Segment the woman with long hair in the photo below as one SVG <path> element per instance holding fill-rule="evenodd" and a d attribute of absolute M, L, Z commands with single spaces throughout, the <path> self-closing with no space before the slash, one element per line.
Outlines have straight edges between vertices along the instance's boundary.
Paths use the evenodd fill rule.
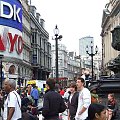
<path fill-rule="evenodd" d="M 78 104 L 78 100 L 79 94 L 77 91 L 77 87 L 75 82 L 70 83 L 70 87 L 69 85 L 70 89 L 70 93 L 71 93 L 69 97 L 68 106 L 68 120 L 75 120 L 75 116 L 77 111 Z"/>
<path fill-rule="evenodd" d="M 106 120 L 107 119 L 106 112 L 106 107 L 100 104 L 96 103 L 93 103 L 89 106 L 88 111 L 88 120 Z"/>

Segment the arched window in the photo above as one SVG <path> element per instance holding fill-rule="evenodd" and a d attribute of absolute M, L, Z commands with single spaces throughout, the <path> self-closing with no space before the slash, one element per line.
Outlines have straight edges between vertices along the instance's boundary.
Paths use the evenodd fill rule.
<path fill-rule="evenodd" d="M 9 74 L 15 74 L 15 71 L 16 69 L 14 65 L 11 65 L 9 69 Z"/>

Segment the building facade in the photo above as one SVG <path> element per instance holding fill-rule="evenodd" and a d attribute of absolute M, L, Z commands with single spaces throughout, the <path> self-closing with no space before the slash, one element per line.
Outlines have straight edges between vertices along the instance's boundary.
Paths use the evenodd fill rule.
<path fill-rule="evenodd" d="M 36 13 L 36 9 L 35 7 L 28 4 L 28 0 L 9 0 L 8 2 L 4 1 L 1 1 L 1 5 L 0 9 L 2 9 L 3 7 L 3 10 L 0 10 L 1 11 L 3 11 L 2 15 L 0 18 L 0 35 L 1 33 L 0 40 L 0 62 L 2 65 L 2 78 L 3 80 L 7 78 L 11 79 L 15 79 L 17 84 L 23 86 L 21 85 L 26 85 L 29 80 L 33 79 L 42 80 L 46 80 L 48 77 L 51 70 L 51 44 L 48 42 L 49 36 L 48 32 L 45 30 L 44 25 L 44 20 L 40 18 L 40 14 Z M 11 17 L 7 14 L 12 12 L 11 11 L 15 12 L 14 7 L 11 6 L 16 6 L 16 9 L 18 9 L 17 13 L 13 14 L 12 18 L 8 18 Z M 5 10 L 4 12 L 4 6 L 10 8 Z"/>
<path fill-rule="evenodd" d="M 93 54 L 95 53 L 94 48 L 94 38 L 90 36 L 86 36 L 88 37 L 84 37 L 80 39 L 79 40 L 79 51 L 81 63 L 81 70 L 83 70 L 82 74 L 88 74 L 88 73 L 83 73 L 87 71 L 87 72 L 89 71 L 89 75 L 91 76 L 92 74 L 92 65 L 91 56 L 89 56 L 86 52 L 86 50 L 91 54 L 91 46 L 93 46 L 93 52 L 92 50 Z M 94 69 L 93 73 L 95 77 L 96 75 L 96 79 L 100 78 L 99 77 L 100 72 L 99 71 L 100 67 L 101 59 L 102 58 L 100 52 L 99 54 L 99 50 L 98 53 L 94 56 L 93 57 L 93 71 Z M 89 47 L 86 49 L 87 45 Z"/>
<path fill-rule="evenodd" d="M 77 80 L 76 79 L 76 78 L 81 76 L 81 61 L 79 57 L 80 56 L 76 56 L 75 52 L 69 52 L 67 58 L 68 56 L 68 62 L 67 66 L 68 76 L 69 82 Z"/>
<path fill-rule="evenodd" d="M 112 35 L 111 31 L 117 26 L 120 25 L 120 1 L 118 0 L 110 0 L 109 3 L 107 3 L 104 10 L 103 9 L 102 23 L 101 27 L 102 26 L 101 38 L 102 36 L 102 74 L 111 75 L 111 71 L 107 68 L 109 64 L 109 62 L 116 58 L 118 56 L 120 52 L 115 50 L 116 49 L 113 49 L 111 45 L 112 43 Z"/>
<path fill-rule="evenodd" d="M 100 72 L 101 70 L 102 56 L 100 52 L 98 52 L 93 58 L 93 73 L 95 78 L 96 76 L 96 79 L 99 79 L 99 76 L 102 74 Z M 86 69 L 88 71 L 89 71 L 90 78 L 92 75 L 92 67 L 91 56 L 84 56 L 82 57 L 81 58 L 81 69 L 85 70 L 85 71 L 84 70 L 82 74 L 84 74 L 84 72 L 85 72 L 86 75 Z"/>
<path fill-rule="evenodd" d="M 58 73 L 59 79 L 58 79 L 60 84 L 63 86 L 63 85 L 61 84 L 66 84 L 66 83 L 68 78 L 66 77 L 68 77 L 67 70 L 67 51 L 66 46 L 62 44 L 58 44 Z M 52 68 L 51 77 L 55 78 L 56 76 L 56 64 L 55 66 L 56 60 L 56 54 L 55 45 L 52 45 L 51 56 L 52 54 Z M 64 83 L 62 82 L 65 81 L 65 82 Z"/>
<path fill-rule="evenodd" d="M 59 78 L 59 82 L 61 85 L 62 86 L 66 86 L 68 85 L 70 81 L 74 81 L 75 79 L 76 76 L 77 78 L 79 74 L 80 76 L 80 60 L 76 57 L 74 52 L 68 52 L 66 46 L 62 44 L 59 44 L 58 47 L 58 68 Z M 55 45 L 52 45 L 52 52 L 51 50 L 52 58 L 52 70 L 51 77 L 54 78 L 56 77 L 56 70 L 55 61 L 56 57 L 55 59 L 56 54 L 55 49 Z"/>
<path fill-rule="evenodd" d="M 31 36 L 32 52 L 32 60 L 33 74 L 32 78 L 34 79 L 41 80 L 46 80 L 48 77 L 51 71 L 51 45 L 49 41 L 48 42 L 49 38 L 49 35 L 47 31 L 45 30 L 44 25 L 44 21 L 41 17 L 39 13 L 36 12 L 36 7 L 34 6 L 30 6 L 30 18 L 31 30 L 32 36 Z"/>
<path fill-rule="evenodd" d="M 22 63 L 20 63 L 18 67 L 18 71 L 19 79 L 17 79 L 21 81 L 21 85 L 22 84 L 26 85 L 27 81 L 31 79 L 32 79 L 32 73 L 31 58 L 32 53 L 31 50 L 31 40 L 30 42 L 31 36 L 31 32 L 30 23 L 30 19 L 29 12 L 30 8 L 28 4 L 28 1 L 27 0 L 23 0 L 22 3 L 23 14 L 22 19 L 23 29 L 22 33 L 22 37 L 24 41 L 23 48 L 23 59 Z"/>
<path fill-rule="evenodd" d="M 10 0 L 8 1 L 1 1 L 1 5 L 2 5 L 0 8 L 1 9 L 0 11 L 3 11 L 2 15 L 0 18 L 0 35 L 1 33 L 0 40 L 0 55 L 3 55 L 2 64 L 2 71 L 3 75 L 2 78 L 3 80 L 7 78 L 14 79 L 15 79 L 17 83 L 18 81 L 23 83 L 25 78 L 26 79 L 30 78 L 30 76 L 25 76 L 27 74 L 27 75 L 31 74 L 30 66 L 30 62 L 27 58 L 27 63 L 23 57 L 23 52 L 25 49 L 24 45 L 26 44 L 26 40 L 24 36 L 23 38 L 23 31 L 25 31 L 25 28 L 29 27 L 28 28 L 26 32 L 27 33 L 28 31 L 28 34 L 26 36 L 30 38 L 29 20 L 28 13 L 28 8 L 24 9 L 24 5 L 29 6 L 25 3 L 22 4 L 20 0 L 13 0 L 15 1 Z M 17 15 L 16 13 L 12 16 L 11 17 L 6 13 L 11 13 L 11 12 L 13 8 L 10 6 L 16 6 L 17 9 L 19 9 Z M 4 11 L 4 7 L 6 6 L 10 9 L 6 9 L 6 11 Z M 27 25 L 25 25 L 23 24 L 24 20 L 25 20 L 26 20 Z M 22 70 L 23 70 L 27 72 L 26 74 L 24 72 L 24 75 Z M 28 41 L 30 40 L 29 38 Z M 23 17 L 24 19 L 23 21 Z"/>
<path fill-rule="evenodd" d="M 87 47 L 91 46 L 91 41 L 94 45 L 94 38 L 90 36 L 85 36 L 87 37 L 83 37 L 79 39 L 79 55 L 82 56 L 86 56 L 87 55 L 86 52 L 86 46 L 89 46 Z"/>

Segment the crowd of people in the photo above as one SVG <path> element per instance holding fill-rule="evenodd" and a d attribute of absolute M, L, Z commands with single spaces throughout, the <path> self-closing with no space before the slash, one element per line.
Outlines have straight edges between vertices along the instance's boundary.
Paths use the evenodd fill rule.
<path fill-rule="evenodd" d="M 65 111 L 67 112 L 68 120 L 115 120 L 118 109 L 117 101 L 115 98 L 114 93 L 109 93 L 108 96 L 108 100 L 106 105 L 103 105 L 97 94 L 97 93 L 96 89 L 92 89 L 91 91 L 87 88 L 85 86 L 85 80 L 82 78 L 77 78 L 76 82 L 71 82 L 68 88 L 65 89 L 61 88 L 56 89 L 56 83 L 54 79 L 49 78 L 46 82 L 46 90 L 44 96 L 35 85 L 29 85 L 23 88 L 17 87 L 16 89 L 16 81 L 12 79 L 6 80 L 4 82 L 4 86 L 2 90 L 0 90 L 0 115 L 2 116 L 2 120 L 39 120 L 38 116 L 39 112 L 38 108 L 38 104 L 40 97 L 43 97 L 43 106 L 40 110 L 43 117 L 41 120 L 59 120 L 63 119 L 59 117 L 59 113 L 61 113 Z"/>
<path fill-rule="evenodd" d="M 68 109 L 69 109 L 68 120 L 119 120 L 119 111 L 118 102 L 115 98 L 115 97 L 114 93 L 109 93 L 107 99 L 106 104 L 103 105 L 101 98 L 98 95 L 96 89 L 97 91 L 97 88 L 91 89 L 91 91 L 84 87 L 85 82 L 84 79 L 80 78 L 78 78 L 76 83 L 71 83 L 69 88 L 71 93 L 70 98 L 69 96 Z M 78 94 L 75 98 L 76 93 L 78 93 Z M 77 86 L 77 90 L 76 88 Z M 78 114 L 78 118 L 77 116 Z"/>

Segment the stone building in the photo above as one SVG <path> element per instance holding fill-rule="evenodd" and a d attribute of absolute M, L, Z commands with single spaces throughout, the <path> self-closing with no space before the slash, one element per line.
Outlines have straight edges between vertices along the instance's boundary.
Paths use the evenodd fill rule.
<path fill-rule="evenodd" d="M 0 55 L 3 55 L 2 64 L 3 79 L 9 78 L 11 79 L 15 79 L 19 84 L 22 83 L 22 86 L 27 80 L 31 79 L 32 74 L 30 73 L 32 72 L 30 56 L 30 50 L 31 46 L 30 39 L 31 31 L 30 26 L 29 7 L 27 0 L 22 0 L 24 1 L 18 0 L 11 0 L 7 2 L 8 7 L 11 5 L 16 5 L 17 8 L 19 8 L 18 12 L 19 12 L 17 16 L 15 13 L 16 17 L 9 18 L 5 19 L 1 17 L 2 21 L 1 19 L 0 21 L 4 22 L 1 24 L 0 22 L 0 33 L 2 36 L 0 45 Z M 7 9 L 9 13 L 9 11 L 11 9 Z M 4 7 L 4 2 L 3 5 Z M 4 25 L 2 24 L 5 23 Z M 5 12 L 4 14 L 6 14 Z"/>
<path fill-rule="evenodd" d="M 66 46 L 63 44 L 58 44 L 58 68 L 59 78 L 59 82 L 61 85 L 62 86 L 66 86 L 70 83 L 68 82 L 74 81 L 76 77 L 80 76 L 80 60 L 75 54 L 75 52 L 68 52 Z M 52 52 L 51 50 L 52 58 L 52 72 L 51 77 L 55 78 L 56 77 L 56 73 L 55 60 L 56 53 L 55 52 L 55 45 L 52 45 Z"/>
<path fill-rule="evenodd" d="M 120 0 L 110 0 L 109 3 L 107 3 L 104 10 L 103 9 L 102 23 L 101 27 L 102 27 L 101 35 L 102 39 L 102 74 L 109 75 L 113 74 L 112 73 L 108 68 L 110 62 L 114 60 L 119 54 L 120 52 L 115 50 L 115 48 L 114 50 L 111 44 L 112 44 L 112 35 L 111 31 L 117 26 L 120 25 Z"/>
<path fill-rule="evenodd" d="M 23 13 L 22 20 L 23 28 L 22 33 L 22 37 L 24 41 L 23 50 L 23 61 L 19 64 L 18 69 L 18 73 L 19 77 L 21 80 L 21 82 L 26 84 L 28 80 L 30 80 L 32 77 L 32 73 L 31 58 L 31 41 L 30 43 L 31 33 L 30 21 L 29 10 L 30 8 L 28 4 L 27 0 L 22 0 L 22 9 L 23 11 L 22 15 Z"/>
<path fill-rule="evenodd" d="M 2 75 L 1 72 L 0 70 L 0 76 L 1 74 L 3 80 L 7 78 L 11 79 L 15 79 L 17 84 L 22 86 L 26 85 L 27 81 L 33 79 L 42 80 L 46 80 L 46 79 L 49 75 L 51 68 L 51 44 L 48 42 L 49 36 L 48 32 L 45 30 L 44 25 L 44 20 L 40 18 L 40 14 L 36 13 L 36 9 L 35 6 L 31 6 L 28 4 L 28 0 L 10 0 L 6 3 L 7 4 L 3 3 L 3 8 L 5 7 L 4 6 L 8 5 L 8 8 L 13 5 L 15 5 L 19 10 L 18 9 L 18 14 L 19 15 L 15 14 L 13 15 L 17 15 L 11 18 L 8 17 L 7 16 L 6 12 L 7 12 L 9 13 L 11 8 L 6 10 L 3 14 L 8 18 L 5 18 L 1 16 L 0 19 L 0 62 L 2 65 Z M 1 64 L 0 67 L 1 69 Z"/>
<path fill-rule="evenodd" d="M 48 42 L 49 38 L 49 33 L 45 30 L 44 25 L 45 22 L 44 19 L 41 18 L 40 14 L 36 12 L 36 7 L 34 6 L 30 6 L 30 19 L 31 31 L 32 35 L 31 36 L 32 52 L 32 60 L 33 74 L 32 78 L 34 79 L 41 80 L 46 80 L 48 77 L 51 71 L 51 45 L 49 41 Z"/>
<path fill-rule="evenodd" d="M 67 50 L 66 46 L 62 44 L 58 44 L 58 73 L 59 79 L 58 80 L 60 81 L 58 82 L 62 84 L 64 82 L 62 81 L 67 82 L 68 78 L 67 69 Z M 52 72 L 51 76 L 52 78 L 56 78 L 56 67 L 55 62 L 56 64 L 56 54 L 55 45 L 52 45 L 51 53 L 52 57 Z"/>

